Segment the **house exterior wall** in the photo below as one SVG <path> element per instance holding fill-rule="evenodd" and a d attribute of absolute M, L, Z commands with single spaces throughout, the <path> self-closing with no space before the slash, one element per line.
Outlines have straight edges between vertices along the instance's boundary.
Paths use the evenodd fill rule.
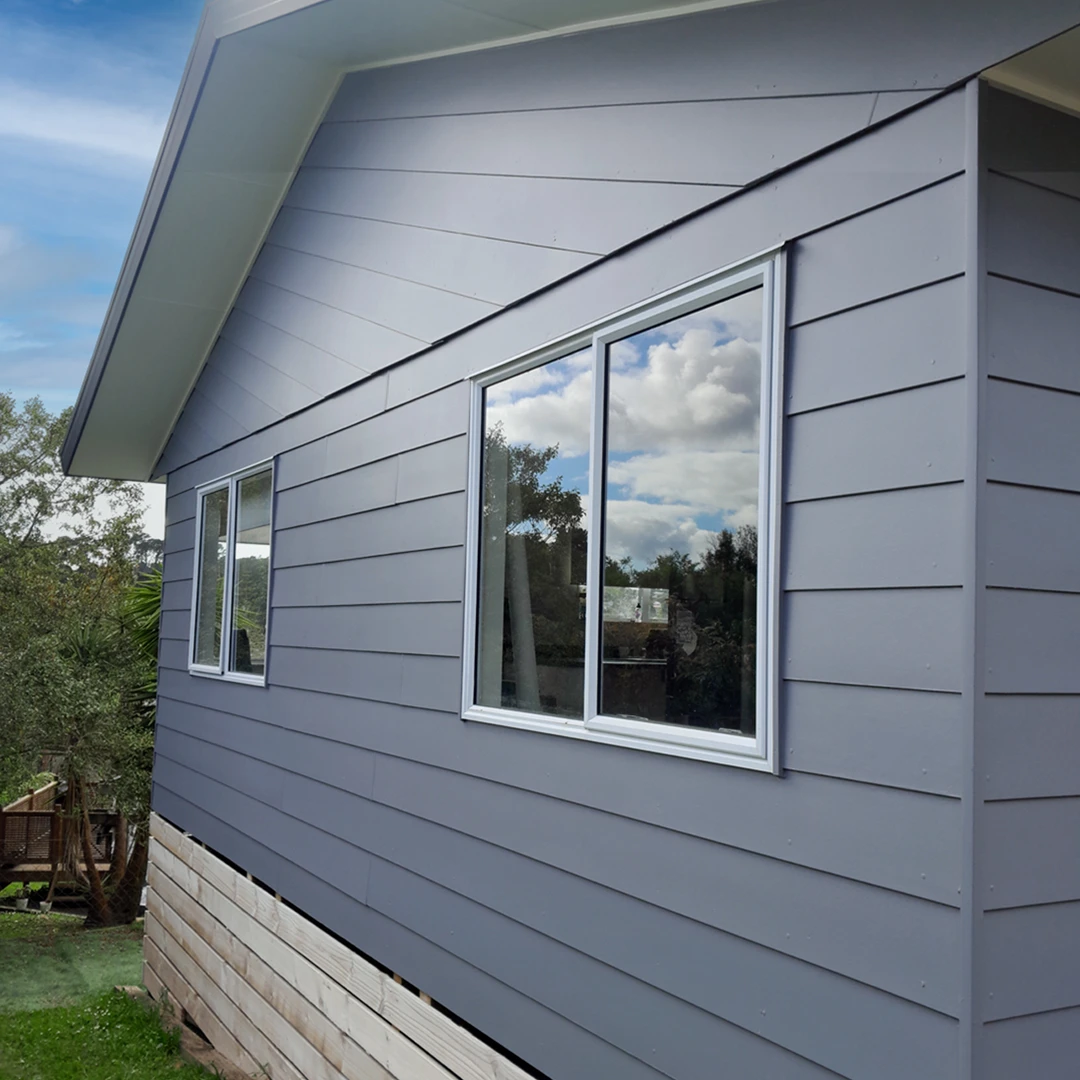
<path fill-rule="evenodd" d="M 928 97 L 945 76 L 915 78 L 907 51 L 881 56 L 881 19 L 852 18 L 849 0 L 826 4 L 791 4 L 781 21 L 768 6 L 717 11 L 347 75 L 311 146 L 158 466 L 159 475 L 263 428 L 488 316 L 628 243 Z M 995 53 L 1002 45 L 967 35 L 964 47 Z M 898 19 L 910 30 L 919 17 L 910 11 Z M 799 55 L 813 55 L 814 64 L 792 64 Z"/>
<path fill-rule="evenodd" d="M 154 809 L 550 1077 L 704 1078 L 724 1069 L 743 1077 L 953 1080 L 958 1074 L 963 983 L 961 918 L 964 640 L 967 250 L 964 91 L 949 93 L 593 266 L 437 346 L 253 433 L 195 397 L 189 408 L 212 452 L 174 454 L 169 478 Z M 460 721 L 468 394 L 462 377 L 780 241 L 790 242 L 782 576 L 782 777 Z M 186 673 L 196 485 L 274 455 L 278 461 L 267 688 L 196 678 Z M 307 343 L 334 331 L 340 312 L 315 303 Z M 294 375 L 319 368 L 299 343 L 279 355 Z M 314 217 L 292 216 L 297 251 Z M 355 107 L 344 89 L 334 112 Z"/>
<path fill-rule="evenodd" d="M 985 173 L 982 182 L 985 283 L 984 355 L 986 384 L 981 434 L 985 447 L 983 541 L 979 554 L 984 576 L 984 686 L 975 729 L 981 815 L 975 842 L 981 950 L 975 984 L 985 1057 L 980 1075 L 995 1080 L 1021 1075 L 1060 1078 L 1074 1075 L 1080 1031 L 1080 734 L 1080 673 L 1076 653 L 1080 634 L 1080 587 L 1075 548 L 1080 516 L 1080 222 L 1080 119 L 1010 95 L 991 91 L 983 117 Z"/>

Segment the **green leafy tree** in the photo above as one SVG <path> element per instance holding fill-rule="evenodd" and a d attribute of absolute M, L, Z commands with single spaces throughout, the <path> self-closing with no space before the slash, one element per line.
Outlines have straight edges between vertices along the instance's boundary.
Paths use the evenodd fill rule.
<path fill-rule="evenodd" d="M 36 398 L 18 408 L 10 395 L 0 394 L 0 777 L 11 777 L 34 768 L 42 752 L 56 754 L 66 784 L 72 848 L 64 857 L 72 868 L 89 853 L 94 788 L 108 783 L 117 807 L 137 823 L 146 819 L 153 715 L 149 695 L 147 662 L 134 633 L 135 619 L 128 605 L 137 563 L 147 550 L 141 527 L 142 493 L 136 485 L 115 481 L 68 477 L 62 471 L 59 454 L 70 414 L 51 415 Z M 118 888 L 126 873 L 139 877 L 138 858 L 127 859 L 126 828 L 118 838 L 117 881 L 101 882 L 91 857 L 85 878 L 93 922 L 128 921 L 129 909 L 117 903 Z"/>
<path fill-rule="evenodd" d="M 549 468 L 559 455 L 559 445 L 543 448 L 508 442 L 502 424 L 493 425 L 485 434 L 483 539 L 488 571 L 501 563 L 505 589 L 500 612 L 490 611 L 486 617 L 501 621 L 502 672 L 515 678 L 517 703 L 537 705 L 539 692 L 537 666 L 579 663 L 584 647 L 584 624 L 581 617 L 581 585 L 586 579 L 587 534 L 582 525 L 584 510 L 580 492 L 566 488 L 562 477 L 549 478 Z"/>

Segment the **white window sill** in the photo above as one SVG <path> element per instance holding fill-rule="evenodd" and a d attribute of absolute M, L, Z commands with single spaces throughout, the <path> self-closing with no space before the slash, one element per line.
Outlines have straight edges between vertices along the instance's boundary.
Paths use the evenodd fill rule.
<path fill-rule="evenodd" d="M 189 667 L 188 674 L 197 677 L 257 686 L 266 686 L 266 677 L 233 672 L 221 672 L 214 670 Z"/>
<path fill-rule="evenodd" d="M 769 773 L 775 773 L 774 764 L 764 756 L 757 740 L 722 733 L 696 732 L 676 727 L 615 717 L 596 717 L 587 724 L 581 721 L 502 709 L 474 706 L 462 712 L 462 720 L 556 735 L 581 741 L 622 747 Z"/>

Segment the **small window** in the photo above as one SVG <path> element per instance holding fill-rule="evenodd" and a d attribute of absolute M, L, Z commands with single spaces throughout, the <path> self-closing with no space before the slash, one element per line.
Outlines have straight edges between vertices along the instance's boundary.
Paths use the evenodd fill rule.
<path fill-rule="evenodd" d="M 467 595 L 463 716 L 473 719 L 765 769 L 775 768 L 776 584 L 781 364 L 776 321 L 782 280 L 779 255 L 664 296 L 575 338 L 477 379 L 474 392 L 470 578 Z"/>
<path fill-rule="evenodd" d="M 193 674 L 222 676 L 237 681 L 264 683 L 266 672 L 273 482 L 272 467 L 259 466 L 200 489 L 198 496 L 197 533 L 198 544 L 192 622 L 192 651 L 190 669 Z"/>

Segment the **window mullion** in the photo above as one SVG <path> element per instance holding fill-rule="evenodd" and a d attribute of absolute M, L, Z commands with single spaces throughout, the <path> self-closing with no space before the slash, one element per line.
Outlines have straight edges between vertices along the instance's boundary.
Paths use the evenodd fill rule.
<path fill-rule="evenodd" d="M 229 483 L 228 518 L 226 534 L 226 561 L 222 616 L 222 644 L 219 661 L 219 673 L 223 674 L 229 671 L 231 666 L 231 653 L 233 638 L 232 618 L 236 528 L 237 518 L 237 500 L 238 486 L 236 477 L 231 477 Z"/>
<path fill-rule="evenodd" d="M 600 628 L 603 611 L 603 532 L 602 527 L 605 439 L 605 423 L 607 388 L 606 344 L 597 337 L 593 338 L 593 394 L 590 429 L 589 506 L 587 542 L 585 648 L 585 702 L 584 718 L 586 725 L 597 715 L 599 706 L 600 662 Z"/>

